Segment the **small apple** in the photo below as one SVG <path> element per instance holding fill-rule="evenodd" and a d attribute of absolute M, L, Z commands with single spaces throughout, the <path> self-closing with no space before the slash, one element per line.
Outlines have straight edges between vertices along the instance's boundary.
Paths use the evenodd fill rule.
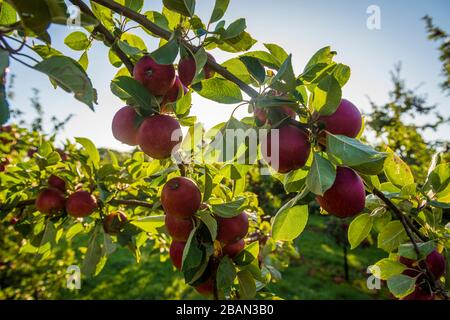
<path fill-rule="evenodd" d="M 323 196 L 317 196 L 316 199 L 320 206 L 330 214 L 342 218 L 354 216 L 361 212 L 365 206 L 365 188 L 362 180 L 356 172 L 350 168 L 338 166 L 336 170 L 336 178 L 331 188 L 326 191 Z"/>
<path fill-rule="evenodd" d="M 202 295 L 205 296 L 212 296 L 214 293 L 214 282 L 212 277 L 209 277 L 207 280 L 200 284 L 195 287 L 196 291 Z"/>
<path fill-rule="evenodd" d="M 164 96 L 161 105 L 164 106 L 169 103 L 173 103 L 177 101 L 181 96 L 186 94 L 188 92 L 188 88 L 183 85 L 178 76 L 177 76 L 173 86 L 170 89 Z M 182 91 L 183 93 L 180 92 Z"/>
<path fill-rule="evenodd" d="M 287 124 L 278 129 L 272 129 L 267 136 L 262 139 L 261 146 L 264 159 L 280 173 L 285 173 L 303 167 L 308 159 L 310 153 L 311 147 L 308 139 L 308 135 L 301 129 L 291 124 Z M 276 144 L 272 146 L 272 130 L 279 130 L 279 140 L 274 142 Z M 270 157 L 277 155 L 273 150 L 278 151 L 278 161 L 275 161 Z M 268 152 L 264 152 L 265 149 Z"/>
<path fill-rule="evenodd" d="M 59 213 L 63 211 L 65 206 L 66 200 L 63 193 L 60 190 L 52 188 L 48 188 L 42 190 L 38 195 L 36 199 L 35 205 L 38 210 L 42 213 L 51 215 Z"/>
<path fill-rule="evenodd" d="M 97 209 L 97 200 L 88 192 L 84 190 L 80 190 L 71 194 L 68 198 L 66 202 L 66 209 L 67 213 L 73 217 L 78 218 L 89 216 L 91 214 Z"/>
<path fill-rule="evenodd" d="M 104 231 L 108 234 L 113 235 L 117 235 L 125 225 L 127 222 L 127 216 L 124 212 L 120 211 L 116 211 L 118 212 L 113 212 L 109 214 L 105 217 L 103 221 L 103 225 Z"/>
<path fill-rule="evenodd" d="M 217 240 L 221 242 L 226 244 L 233 243 L 237 242 L 246 236 L 248 232 L 249 224 L 247 213 L 243 212 L 238 215 L 230 218 L 217 217 L 218 227 Z"/>
<path fill-rule="evenodd" d="M 235 257 L 244 249 L 245 245 L 245 241 L 242 239 L 241 239 L 236 242 L 225 245 L 222 249 L 222 254 L 225 255 L 226 255 L 233 259 Z"/>
<path fill-rule="evenodd" d="M 137 137 L 137 141 L 144 153 L 155 159 L 165 159 L 170 157 L 172 153 L 177 151 L 182 140 L 182 135 L 181 128 L 177 120 L 168 115 L 153 115 L 143 121 L 139 129 Z"/>
<path fill-rule="evenodd" d="M 176 241 L 172 241 L 171 245 L 170 246 L 169 254 L 173 265 L 174 266 L 178 269 L 181 269 L 182 263 L 183 252 L 186 244 L 186 242 Z"/>
<path fill-rule="evenodd" d="M 53 188 L 57 189 L 63 192 L 67 191 L 66 190 L 66 181 L 57 176 L 53 174 L 48 178 L 48 185 Z"/>
<path fill-rule="evenodd" d="M 159 64 L 155 61 L 149 56 L 144 56 L 136 63 L 134 67 L 133 74 L 134 78 L 138 81 L 145 87 L 149 90 L 149 92 L 156 96 L 161 96 L 167 93 L 173 85 L 175 81 L 175 69 L 173 65 L 163 65 Z"/>
<path fill-rule="evenodd" d="M 195 59 L 191 56 L 183 58 L 179 61 L 178 68 L 178 73 L 181 81 L 186 87 L 191 85 L 196 73 L 196 66 Z M 206 64 L 203 68 L 203 74 L 205 79 L 208 79 L 214 76 L 215 72 L 208 66 Z M 208 59 L 215 62 L 214 57 L 207 52 Z"/>
<path fill-rule="evenodd" d="M 118 111 L 115 115 L 112 121 L 112 132 L 114 137 L 121 142 L 129 145 L 134 146 L 138 144 L 137 140 L 138 126 L 138 115 L 133 107 L 129 106 L 125 106 Z"/>
<path fill-rule="evenodd" d="M 189 218 L 198 211 L 201 203 L 201 193 L 197 185 L 190 179 L 183 177 L 175 177 L 167 182 L 162 189 L 161 200 L 162 205 L 166 214 L 177 218 L 184 219 Z"/>

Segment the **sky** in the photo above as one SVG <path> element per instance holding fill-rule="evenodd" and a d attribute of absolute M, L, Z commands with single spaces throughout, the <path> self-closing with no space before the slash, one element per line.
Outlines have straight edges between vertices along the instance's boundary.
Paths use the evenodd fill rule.
<path fill-rule="evenodd" d="M 352 71 L 350 80 L 343 89 L 343 97 L 350 100 L 364 113 L 370 113 L 369 98 L 380 104 L 388 102 L 388 93 L 392 86 L 389 73 L 397 62 L 402 62 L 402 74 L 410 88 L 420 87 L 419 92 L 428 94 L 429 102 L 438 104 L 441 113 L 450 117 L 449 98 L 439 89 L 441 65 L 436 44 L 427 39 L 422 17 L 426 14 L 431 15 L 438 26 L 450 32 L 450 1 L 444 0 L 370 0 L 313 0 L 231 0 L 225 19 L 228 23 L 245 16 L 248 31 L 258 42 L 251 50 L 263 49 L 263 43 L 276 43 L 293 55 L 293 64 L 295 73 L 300 74 L 308 60 L 318 49 L 328 45 L 339 54 L 334 60 L 349 65 Z M 90 64 L 87 72 L 99 94 L 98 103 L 94 112 L 61 89 L 53 89 L 46 76 L 12 61 L 10 69 L 15 76 L 15 98 L 11 102 L 12 107 L 22 110 L 30 121 L 34 116 L 30 101 L 34 88 L 38 89 L 47 120 L 44 125 L 48 131 L 51 127 L 49 119 L 54 115 L 62 119 L 71 113 L 75 115 L 60 136 L 60 140 L 77 137 L 89 137 L 97 146 L 126 150 L 131 149 L 112 138 L 111 121 L 116 111 L 124 104 L 110 92 L 109 85 L 117 70 L 108 63 L 108 49 L 98 42 L 89 51 Z M 221 105 L 194 95 L 191 113 L 208 128 L 228 119 L 233 109 L 234 105 Z M 73 31 L 64 26 L 51 26 L 50 31 L 54 48 L 77 59 L 82 54 L 66 47 L 63 42 L 65 37 Z M 370 30 L 365 23 L 370 15 L 366 8 L 375 4 L 380 10 L 380 30 Z M 214 0 L 197 0 L 196 13 L 204 20 L 208 20 L 214 4 Z M 448 139 L 449 125 L 436 132 L 426 132 L 426 139 Z M 142 31 L 136 31 L 144 40 L 149 50 L 157 49 L 157 42 Z M 161 10 L 162 1 L 145 0 L 144 10 Z M 224 62 L 234 55 L 213 50 L 213 54 L 218 62 Z M 240 108 L 235 114 L 238 118 L 247 116 L 246 108 Z"/>

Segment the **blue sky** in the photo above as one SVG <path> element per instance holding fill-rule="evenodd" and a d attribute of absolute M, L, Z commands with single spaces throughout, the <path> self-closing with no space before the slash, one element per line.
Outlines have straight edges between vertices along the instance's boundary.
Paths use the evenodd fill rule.
<path fill-rule="evenodd" d="M 229 22 L 241 17 L 246 17 L 248 30 L 258 42 L 253 49 L 261 49 L 263 43 L 277 43 L 293 55 L 294 69 L 298 74 L 315 51 L 329 44 L 338 53 L 336 60 L 349 65 L 352 70 L 352 77 L 343 90 L 343 96 L 353 102 L 364 112 L 370 112 L 368 96 L 377 103 L 388 102 L 388 92 L 391 87 L 389 72 L 395 63 L 402 61 L 403 75 L 409 87 L 413 88 L 422 83 L 419 91 L 428 94 L 430 103 L 438 103 L 441 113 L 450 116 L 449 99 L 439 89 L 441 66 L 435 44 L 427 40 L 422 16 L 429 13 L 434 19 L 435 23 L 450 32 L 450 1 L 416 1 L 399 0 L 393 1 L 339 0 L 277 0 L 231 0 L 228 11 L 224 18 Z M 13 61 L 10 69 L 16 76 L 15 88 L 16 98 L 10 103 L 25 112 L 28 119 L 33 117 L 29 101 L 34 87 L 41 91 L 41 102 L 47 114 L 47 120 L 53 115 L 63 118 L 70 113 L 76 114 L 60 138 L 89 137 L 99 146 L 126 150 L 130 148 L 114 140 L 110 127 L 113 115 L 124 104 L 109 91 L 109 83 L 117 70 L 109 65 L 106 48 L 98 42 L 89 52 L 90 63 L 88 73 L 99 94 L 99 102 L 94 113 L 61 89 L 54 90 L 46 77 Z M 220 105 L 197 96 L 193 100 L 192 114 L 208 127 L 226 120 L 233 109 L 233 105 Z M 53 46 L 77 59 L 81 54 L 66 48 L 62 41 L 72 31 L 65 27 L 52 27 Z M 369 30 L 366 26 L 367 15 L 366 10 L 369 5 L 378 5 L 381 11 L 381 30 Z M 209 17 L 214 1 L 198 0 L 197 13 L 206 21 Z M 449 126 L 436 133 L 427 131 L 426 138 L 448 139 Z M 152 51 L 157 48 L 157 42 L 142 32 L 136 32 L 144 38 L 148 48 Z M 145 10 L 161 10 L 161 1 L 146 1 Z M 232 56 L 214 49 L 213 54 L 220 63 Z M 241 118 L 247 115 L 244 107 L 235 114 Z"/>

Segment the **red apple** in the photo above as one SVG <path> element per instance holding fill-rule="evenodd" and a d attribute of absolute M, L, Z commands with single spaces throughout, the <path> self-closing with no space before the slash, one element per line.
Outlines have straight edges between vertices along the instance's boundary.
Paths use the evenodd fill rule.
<path fill-rule="evenodd" d="M 438 279 L 442 276 L 444 275 L 446 267 L 445 257 L 436 250 L 434 250 L 426 257 L 425 262 L 428 268 L 435 278 Z"/>
<path fill-rule="evenodd" d="M 416 285 L 415 290 L 410 294 L 402 298 L 401 300 L 434 300 L 435 296 L 432 292 L 429 291 L 429 289 L 425 289 L 420 285 Z"/>
<path fill-rule="evenodd" d="M 124 212 L 120 211 L 116 211 L 118 212 L 113 212 L 106 216 L 103 221 L 103 227 L 105 232 L 112 235 L 117 235 L 125 225 L 127 221 L 127 216 Z"/>
<path fill-rule="evenodd" d="M 149 92 L 156 96 L 160 96 L 166 94 L 173 85 L 175 78 L 175 70 L 173 65 L 163 65 L 159 64 L 155 61 L 149 56 L 144 56 L 136 63 L 134 67 L 133 74 L 134 78 L 138 81 L 149 90 Z"/>
<path fill-rule="evenodd" d="M 215 71 L 213 70 L 206 64 L 203 69 L 204 74 L 204 78 L 207 79 L 211 78 L 215 75 Z M 212 62 L 216 62 L 215 58 L 214 58 L 211 54 L 207 53 L 208 59 L 214 61 Z"/>
<path fill-rule="evenodd" d="M 175 81 L 173 85 L 170 89 L 164 96 L 162 101 L 162 105 L 164 106 L 168 103 L 173 103 L 177 101 L 182 95 L 181 91 L 183 91 L 183 94 L 186 94 L 188 92 L 188 88 L 183 85 L 178 76 L 177 76 Z"/>
<path fill-rule="evenodd" d="M 167 215 L 171 215 L 174 217 L 182 219 L 191 218 L 199 209 L 201 202 L 201 193 L 194 181 L 184 177 L 177 177 L 168 181 L 163 187 L 161 195 L 161 203 Z"/>
<path fill-rule="evenodd" d="M 48 179 L 48 186 L 59 190 L 63 192 L 67 191 L 66 190 L 66 181 L 57 176 L 52 174 Z"/>
<path fill-rule="evenodd" d="M 214 285 L 213 278 L 211 277 L 209 277 L 206 281 L 200 284 L 195 287 L 196 291 L 202 295 L 206 296 L 210 296 L 213 295 L 214 291 Z"/>
<path fill-rule="evenodd" d="M 76 218 L 85 217 L 93 213 L 97 208 L 97 200 L 88 192 L 83 190 L 79 190 L 71 194 L 68 198 L 66 204 L 66 210 L 69 215 Z"/>
<path fill-rule="evenodd" d="M 249 224 L 247 213 L 243 212 L 238 215 L 234 217 L 230 218 L 217 217 L 218 227 L 217 240 L 225 244 L 234 243 L 240 240 L 246 236 L 248 232 Z"/>
<path fill-rule="evenodd" d="M 181 82 L 186 86 L 190 86 L 195 76 L 196 70 L 196 66 L 195 59 L 191 56 L 189 56 L 180 60 L 178 66 L 178 72 Z M 204 79 L 208 79 L 214 76 L 215 72 L 208 66 L 206 64 L 203 68 Z M 208 53 L 207 54 L 209 59 L 215 62 L 214 57 Z"/>
<path fill-rule="evenodd" d="M 181 128 L 177 120 L 170 116 L 166 115 L 153 115 L 142 122 L 138 132 L 137 139 L 139 145 L 144 152 L 149 156 L 155 159 L 165 159 L 170 157 L 172 153 L 177 151 L 182 140 L 182 135 Z"/>
<path fill-rule="evenodd" d="M 63 193 L 59 189 L 49 188 L 41 191 L 38 196 L 35 203 L 36 208 L 42 213 L 48 214 L 50 215 L 62 212 L 64 209 L 66 200 Z"/>
<path fill-rule="evenodd" d="M 318 122 L 323 124 L 325 130 L 333 134 L 345 135 L 352 138 L 356 137 L 361 129 L 362 123 L 362 117 L 360 112 L 355 105 L 346 99 L 342 99 L 336 111 L 332 114 L 328 116 L 318 116 Z"/>
<path fill-rule="evenodd" d="M 245 245 L 245 241 L 242 239 L 239 240 L 239 241 L 225 245 L 222 249 L 223 256 L 224 255 L 226 255 L 233 259 L 235 257 L 244 249 Z"/>
<path fill-rule="evenodd" d="M 186 244 L 186 242 L 174 241 L 172 241 L 169 252 L 170 257 L 172 261 L 172 263 L 177 269 L 181 269 L 182 263 L 183 252 Z"/>
<path fill-rule="evenodd" d="M 277 129 L 272 129 L 270 133 L 266 137 L 262 139 L 261 145 L 264 159 L 275 169 L 280 173 L 285 173 L 303 167 L 308 159 L 311 149 L 307 134 L 301 129 L 293 125 L 289 124 Z M 275 146 L 272 146 L 272 130 L 279 130 L 279 140 L 275 142 Z M 271 159 L 272 156 L 276 158 L 276 153 L 272 150 L 278 150 L 278 159 Z M 263 151 L 267 149 L 267 153 Z"/>
<path fill-rule="evenodd" d="M 129 106 L 125 106 L 118 111 L 115 115 L 112 121 L 112 132 L 114 137 L 121 142 L 129 145 L 134 146 L 138 144 L 137 140 L 138 128 L 138 115 L 133 107 Z"/>
<path fill-rule="evenodd" d="M 336 178 L 331 188 L 326 191 L 323 196 L 317 196 L 316 198 L 320 206 L 332 215 L 342 218 L 354 216 L 362 211 L 365 206 L 365 191 L 363 181 L 356 172 L 349 168 L 338 166 L 336 170 Z"/>
<path fill-rule="evenodd" d="M 187 241 L 191 232 L 193 229 L 193 223 L 191 218 L 184 219 L 180 219 L 173 216 L 174 215 L 167 214 L 165 217 L 165 222 L 166 228 L 169 234 L 173 240 L 178 241 Z"/>

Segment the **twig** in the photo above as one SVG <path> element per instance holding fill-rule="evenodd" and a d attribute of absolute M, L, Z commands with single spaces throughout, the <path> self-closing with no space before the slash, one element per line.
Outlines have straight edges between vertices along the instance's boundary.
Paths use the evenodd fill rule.
<path fill-rule="evenodd" d="M 163 29 L 149 20 L 148 20 L 146 16 L 136 12 L 111 0 L 91 0 L 94 2 L 104 6 L 119 14 L 120 14 L 136 22 L 154 34 L 168 41 L 171 36 L 171 32 Z M 243 91 L 253 98 L 257 97 L 259 93 L 226 69 L 217 63 L 210 56 L 208 59 L 207 64 L 209 68 L 222 76 L 226 79 L 231 81 L 238 85 L 241 89 Z M 183 40 L 179 42 L 194 53 L 198 51 L 200 47 L 195 47 Z"/>
<path fill-rule="evenodd" d="M 118 46 L 116 42 L 116 38 L 97 18 L 86 4 L 81 0 L 70 0 L 70 2 L 79 7 L 82 12 L 97 20 L 99 24 L 93 29 L 104 35 L 107 42 L 110 44 L 112 49 L 127 68 L 131 75 L 133 73 L 133 68 L 134 68 L 133 64 L 129 58 Z"/>

